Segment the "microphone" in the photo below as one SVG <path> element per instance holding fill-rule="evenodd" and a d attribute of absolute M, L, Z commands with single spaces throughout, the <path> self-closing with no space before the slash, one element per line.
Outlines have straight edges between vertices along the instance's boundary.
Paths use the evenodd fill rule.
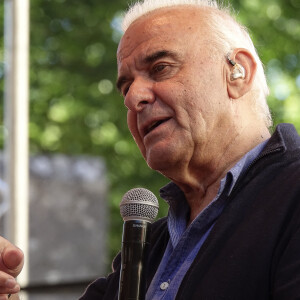
<path fill-rule="evenodd" d="M 134 188 L 125 193 L 120 204 L 120 212 L 124 221 L 123 230 L 121 256 L 121 264 L 118 300 L 144 300 L 146 292 L 146 272 L 147 254 L 150 242 L 151 226 L 152 221 L 156 218 L 158 211 L 158 201 L 155 195 L 149 190 L 142 188 Z"/>

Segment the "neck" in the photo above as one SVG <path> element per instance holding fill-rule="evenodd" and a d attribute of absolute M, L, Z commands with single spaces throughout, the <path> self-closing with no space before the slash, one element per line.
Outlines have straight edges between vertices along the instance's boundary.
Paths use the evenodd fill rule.
<path fill-rule="evenodd" d="M 176 172 L 170 174 L 169 178 L 179 186 L 184 193 L 190 208 L 190 222 L 194 220 L 199 213 L 209 205 L 216 196 L 218 192 L 222 178 L 224 178 L 229 170 L 249 151 L 270 137 L 269 131 L 265 127 L 260 130 L 254 130 L 250 131 L 245 129 L 233 138 L 227 140 L 227 144 L 223 142 L 216 147 L 217 151 L 207 150 L 202 151 L 199 153 L 208 153 L 210 154 L 206 160 L 203 160 L 203 155 L 195 156 L 188 165 L 179 166 L 180 171 L 178 171 L 178 166 L 176 166 Z"/>

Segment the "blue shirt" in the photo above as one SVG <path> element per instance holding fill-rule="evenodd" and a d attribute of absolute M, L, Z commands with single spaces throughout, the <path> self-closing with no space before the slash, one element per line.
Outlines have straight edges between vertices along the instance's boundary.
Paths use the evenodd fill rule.
<path fill-rule="evenodd" d="M 170 238 L 162 260 L 146 294 L 146 300 L 174 300 L 178 290 L 185 275 L 214 225 L 217 219 L 221 214 L 226 204 L 225 197 L 220 197 L 222 193 L 229 196 L 240 174 L 245 171 L 254 159 L 260 154 L 266 143 L 265 141 L 254 148 L 245 155 L 226 175 L 221 181 L 218 193 L 211 203 L 197 216 L 191 224 L 187 227 L 187 222 L 189 214 L 189 207 L 181 190 L 173 183 L 169 184 L 161 190 L 161 197 L 167 201 L 170 207 L 167 221 Z"/>

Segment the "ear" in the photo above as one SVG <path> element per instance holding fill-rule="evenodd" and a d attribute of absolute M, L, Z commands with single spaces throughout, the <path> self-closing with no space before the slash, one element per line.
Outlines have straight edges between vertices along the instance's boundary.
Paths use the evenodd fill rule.
<path fill-rule="evenodd" d="M 255 77 L 257 65 L 255 60 L 251 53 L 246 49 L 240 48 L 236 48 L 230 55 L 229 53 L 226 69 L 226 74 L 227 88 L 228 96 L 233 99 L 237 99 L 243 96 L 250 91 L 252 87 L 253 81 Z M 242 66 L 245 72 L 245 76 L 236 76 L 239 78 L 233 78 L 232 74 L 237 71 L 238 65 Z M 232 64 L 239 64 L 235 66 Z"/>

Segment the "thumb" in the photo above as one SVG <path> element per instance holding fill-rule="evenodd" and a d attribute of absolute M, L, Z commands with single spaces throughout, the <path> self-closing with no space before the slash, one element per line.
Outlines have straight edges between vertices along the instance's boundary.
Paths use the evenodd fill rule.
<path fill-rule="evenodd" d="M 22 251 L 18 248 L 12 245 L 8 245 L 2 252 L 2 260 L 1 264 L 3 265 L 4 269 L 3 271 L 5 271 L 12 276 L 15 277 L 21 272 L 24 262 L 24 256 Z"/>

